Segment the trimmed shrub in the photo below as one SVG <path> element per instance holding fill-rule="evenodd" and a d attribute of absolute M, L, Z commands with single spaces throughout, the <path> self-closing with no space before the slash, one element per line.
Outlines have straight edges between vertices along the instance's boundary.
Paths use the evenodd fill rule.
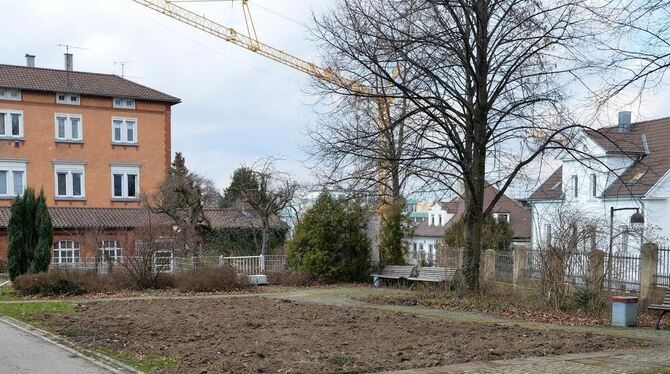
<path fill-rule="evenodd" d="M 321 279 L 332 281 L 351 281 L 366 280 L 369 272 L 370 250 L 370 243 L 366 231 L 368 221 L 365 213 L 359 203 L 333 199 L 328 193 L 324 192 L 319 197 L 312 208 L 308 210 L 296 228 L 295 235 L 287 244 L 288 263 L 292 269 L 310 274 Z"/>
<path fill-rule="evenodd" d="M 196 268 L 176 275 L 176 287 L 183 292 L 201 292 L 224 291 L 240 290 L 249 286 L 247 278 L 242 275 L 238 275 L 236 269 L 228 265 L 223 265 L 225 266 Z"/>

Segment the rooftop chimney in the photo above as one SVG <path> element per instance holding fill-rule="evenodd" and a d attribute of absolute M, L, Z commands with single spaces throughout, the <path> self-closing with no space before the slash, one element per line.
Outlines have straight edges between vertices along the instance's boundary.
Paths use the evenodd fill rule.
<path fill-rule="evenodd" d="M 73 55 L 70 53 L 66 53 L 64 54 L 65 60 L 64 58 L 65 64 L 65 70 L 69 71 L 73 71 Z"/>
<path fill-rule="evenodd" d="M 621 111 L 618 115 L 618 129 L 619 133 L 627 133 L 631 131 L 631 112 L 629 111 Z"/>
<path fill-rule="evenodd" d="M 30 54 L 26 54 L 25 56 L 26 60 L 26 66 L 29 67 L 35 67 L 35 56 Z"/>

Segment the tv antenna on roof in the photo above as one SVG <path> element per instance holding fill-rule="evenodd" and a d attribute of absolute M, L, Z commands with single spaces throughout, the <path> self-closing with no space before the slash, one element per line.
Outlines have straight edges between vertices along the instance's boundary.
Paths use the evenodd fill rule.
<path fill-rule="evenodd" d="M 88 48 L 80 47 L 68 44 L 56 44 L 61 47 L 65 47 L 66 51 L 68 54 L 70 49 L 89 50 Z"/>
<path fill-rule="evenodd" d="M 124 78 L 126 77 L 125 72 L 125 66 L 126 64 L 130 64 L 137 63 L 137 61 L 115 61 L 113 62 L 114 66 L 119 65 L 121 66 L 121 77 Z M 134 78 L 132 77 L 128 76 L 131 78 Z"/>

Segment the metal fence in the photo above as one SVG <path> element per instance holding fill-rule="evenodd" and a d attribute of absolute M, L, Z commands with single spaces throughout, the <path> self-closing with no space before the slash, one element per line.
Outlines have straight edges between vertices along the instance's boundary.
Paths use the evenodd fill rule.
<path fill-rule="evenodd" d="M 608 255 L 604 254 L 602 274 L 604 278 L 604 286 L 609 289 L 618 291 L 637 292 L 640 288 L 640 266 L 641 260 L 640 256 L 634 255 L 616 255 L 612 256 L 611 282 L 608 270 Z M 577 252 L 569 254 L 564 260 L 564 282 L 582 286 L 594 280 L 590 278 L 592 273 L 590 253 L 586 252 Z M 540 280 L 548 264 L 548 254 L 539 250 L 528 250 L 526 258 L 525 275 L 526 278 Z M 670 270 L 670 249 L 664 255 L 668 264 L 665 268 Z M 670 280 L 670 276 L 666 276 L 665 279 Z"/>
<path fill-rule="evenodd" d="M 611 290 L 622 291 L 632 291 L 636 292 L 640 290 L 640 269 L 641 259 L 639 256 L 627 255 L 616 255 L 612 256 L 611 268 L 611 277 L 608 273 L 609 262 L 607 253 L 606 255 L 604 264 L 605 270 L 605 287 Z"/>
<path fill-rule="evenodd" d="M 658 262 L 656 276 L 656 285 L 667 287 L 670 287 L 670 247 L 658 247 Z"/>
<path fill-rule="evenodd" d="M 525 278 L 530 279 L 541 279 L 544 266 L 542 253 L 538 250 L 527 250 L 526 255 Z"/>
<path fill-rule="evenodd" d="M 76 259 L 71 262 L 53 263 L 49 266 L 53 269 L 69 269 L 85 271 L 93 271 L 99 273 L 106 273 L 111 268 L 121 266 L 137 265 L 149 261 L 154 271 L 165 273 L 176 273 L 204 267 L 213 267 L 225 265 L 233 266 L 240 273 L 251 275 L 260 274 L 266 274 L 270 272 L 280 272 L 286 270 L 286 260 L 284 255 L 226 257 L 222 256 L 206 256 L 176 257 L 170 252 L 156 252 L 150 260 L 140 257 L 133 257 L 127 256 L 111 261 L 107 261 L 103 258 L 85 259 Z"/>
<path fill-rule="evenodd" d="M 512 252 L 496 252 L 495 259 L 495 277 L 496 281 L 505 282 L 512 282 L 513 278 L 514 257 Z"/>

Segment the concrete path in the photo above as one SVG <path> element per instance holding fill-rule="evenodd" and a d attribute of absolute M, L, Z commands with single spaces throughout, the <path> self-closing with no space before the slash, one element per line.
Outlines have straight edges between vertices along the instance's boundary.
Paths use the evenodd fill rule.
<path fill-rule="evenodd" d="M 0 317 L 0 373 L 59 374 L 81 373 L 86 374 L 106 374 L 118 371 L 106 369 L 79 353 L 64 346 L 48 340 L 40 335 L 13 323 L 6 319 Z"/>

